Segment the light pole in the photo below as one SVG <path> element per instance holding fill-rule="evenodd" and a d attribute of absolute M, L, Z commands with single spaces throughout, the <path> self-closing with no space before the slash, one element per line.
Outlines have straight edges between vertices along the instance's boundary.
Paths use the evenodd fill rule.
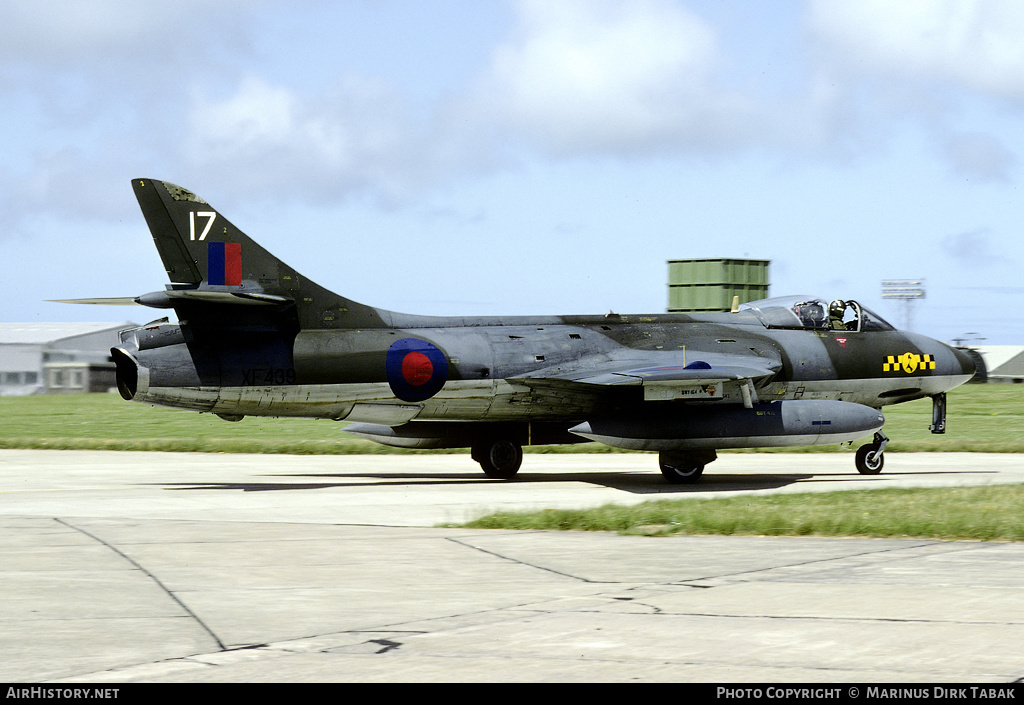
<path fill-rule="evenodd" d="M 967 343 L 973 341 L 981 342 L 987 339 L 984 337 L 978 337 L 978 332 L 968 332 L 962 337 L 953 338 L 952 341 L 956 347 L 964 347 L 964 343 Z"/>
<path fill-rule="evenodd" d="M 904 301 L 905 330 L 912 331 L 913 323 L 913 301 L 925 298 L 926 294 L 923 280 L 882 280 L 882 299 L 895 299 Z"/>

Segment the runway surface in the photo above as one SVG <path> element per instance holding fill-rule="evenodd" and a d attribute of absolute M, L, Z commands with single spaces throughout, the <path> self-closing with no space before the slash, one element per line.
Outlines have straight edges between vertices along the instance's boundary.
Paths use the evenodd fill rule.
<path fill-rule="evenodd" d="M 664 484 L 652 454 L 527 455 L 519 482 L 488 481 L 467 457 L 456 455 L 382 456 L 271 456 L 0 450 L 0 586 L 5 604 L 0 616 L 0 682 L 596 681 L 805 682 L 1010 682 L 1024 677 L 1024 601 L 1024 544 L 857 539 L 696 537 L 654 538 L 555 532 L 514 532 L 432 528 L 498 510 L 629 504 L 652 499 L 907 486 L 1024 483 L 1024 456 L 994 454 L 887 454 L 884 475 L 858 476 L 849 454 L 726 454 L 708 468 L 702 484 L 681 487 Z"/>

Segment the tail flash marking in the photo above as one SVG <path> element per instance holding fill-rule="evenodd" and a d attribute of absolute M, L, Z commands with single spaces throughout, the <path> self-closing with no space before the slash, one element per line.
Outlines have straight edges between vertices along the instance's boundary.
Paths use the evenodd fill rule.
<path fill-rule="evenodd" d="M 241 243 L 209 242 L 208 247 L 208 284 L 215 285 L 240 286 L 242 282 L 241 263 Z"/>

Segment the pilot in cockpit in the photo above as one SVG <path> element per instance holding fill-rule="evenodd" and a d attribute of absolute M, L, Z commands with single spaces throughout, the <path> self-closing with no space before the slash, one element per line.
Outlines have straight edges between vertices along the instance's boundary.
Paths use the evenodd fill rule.
<path fill-rule="evenodd" d="M 856 305 L 851 302 L 847 302 L 838 299 L 832 301 L 829 305 L 829 326 L 832 330 L 853 331 L 858 330 L 858 311 Z M 847 310 L 850 311 L 851 317 L 847 318 Z"/>

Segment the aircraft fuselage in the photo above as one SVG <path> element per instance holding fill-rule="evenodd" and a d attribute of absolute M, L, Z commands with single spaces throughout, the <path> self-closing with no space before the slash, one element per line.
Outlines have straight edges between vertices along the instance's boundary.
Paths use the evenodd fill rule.
<path fill-rule="evenodd" d="M 717 354 L 755 356 L 779 363 L 779 373 L 755 390 L 761 402 L 826 398 L 877 407 L 938 394 L 970 377 L 961 352 L 926 337 L 898 331 L 839 333 L 828 331 L 765 330 L 755 317 L 741 312 L 703 315 L 581 316 L 493 319 L 434 319 L 426 326 L 361 330 L 307 330 L 284 340 L 272 334 L 225 337 L 215 345 L 187 345 L 176 323 L 148 327 L 177 343 L 140 350 L 132 331 L 126 332 L 123 350 L 138 360 L 141 381 L 133 398 L 139 401 L 228 415 L 293 416 L 375 422 L 387 419 L 493 421 L 577 419 L 597 413 L 606 401 L 582 390 L 539 390 L 519 377 L 570 373 L 609 363 L 627 363 L 633 356 L 647 361 L 654 352 L 663 366 L 685 366 Z M 444 353 L 447 368 L 443 386 L 428 399 L 397 399 L 392 387 L 400 372 L 388 379 L 387 351 L 398 340 L 422 340 Z M 726 382 L 720 395 L 698 397 L 687 383 L 668 384 L 659 401 L 742 402 L 735 385 Z M 622 404 L 643 402 L 643 377 L 621 379 Z M 919 361 L 914 365 L 897 362 L 904 356 Z M 544 404 L 545 394 L 558 397 Z"/>

